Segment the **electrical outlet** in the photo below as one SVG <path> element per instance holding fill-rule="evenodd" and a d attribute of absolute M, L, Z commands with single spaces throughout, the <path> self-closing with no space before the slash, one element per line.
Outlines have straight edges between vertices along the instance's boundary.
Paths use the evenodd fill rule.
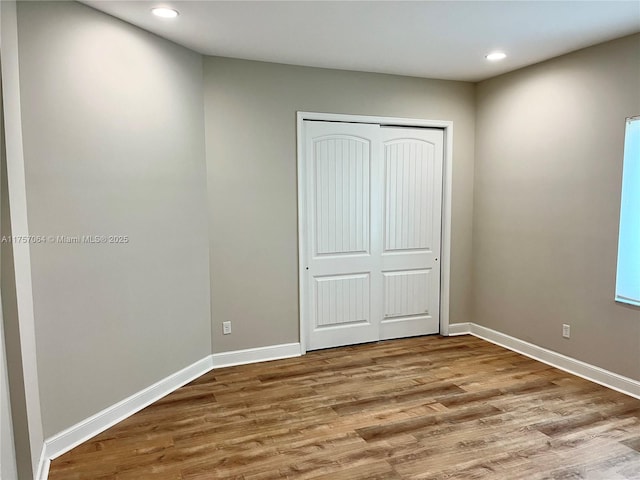
<path fill-rule="evenodd" d="M 226 335 L 231 334 L 231 323 L 230 321 L 226 321 L 224 322 L 223 323 L 223 334 Z"/>
<path fill-rule="evenodd" d="M 562 336 L 565 338 L 570 338 L 570 325 L 568 324 L 563 324 L 562 327 Z"/>

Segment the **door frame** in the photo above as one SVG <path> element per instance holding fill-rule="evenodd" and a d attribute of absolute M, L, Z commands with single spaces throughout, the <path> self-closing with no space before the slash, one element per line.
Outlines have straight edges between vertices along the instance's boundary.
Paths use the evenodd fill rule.
<path fill-rule="evenodd" d="M 451 251 L 452 176 L 453 164 L 453 122 L 449 121 L 379 116 L 355 115 L 298 111 L 297 116 L 297 192 L 298 226 L 299 296 L 299 332 L 301 353 L 305 354 L 307 350 L 306 339 L 306 325 L 307 301 L 304 294 L 307 290 L 305 285 L 306 251 L 307 232 L 305 218 L 306 207 L 303 194 L 305 176 L 304 159 L 304 120 L 351 123 L 378 124 L 385 126 L 390 126 L 438 128 L 444 130 L 444 142 L 441 245 L 440 282 L 440 308 L 439 333 L 445 336 L 449 334 L 450 271 Z"/>

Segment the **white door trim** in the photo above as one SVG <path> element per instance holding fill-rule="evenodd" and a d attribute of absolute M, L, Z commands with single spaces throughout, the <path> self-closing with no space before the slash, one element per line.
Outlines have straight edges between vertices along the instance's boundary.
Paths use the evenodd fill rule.
<path fill-rule="evenodd" d="M 364 123 L 394 126 L 440 128 L 444 130 L 444 154 L 443 179 L 441 257 L 440 318 L 440 335 L 448 335 L 449 331 L 450 266 L 451 256 L 451 215 L 453 155 L 453 122 L 449 121 L 376 116 L 352 115 L 312 112 L 297 112 L 297 150 L 298 224 L 299 293 L 299 330 L 301 350 L 302 355 L 307 352 L 305 315 L 307 304 L 304 294 L 306 290 L 304 283 L 306 277 L 304 251 L 305 253 L 306 223 L 304 217 L 307 205 L 303 205 L 304 177 L 300 174 L 303 172 L 304 142 L 304 120 L 333 121 L 349 123 Z"/>

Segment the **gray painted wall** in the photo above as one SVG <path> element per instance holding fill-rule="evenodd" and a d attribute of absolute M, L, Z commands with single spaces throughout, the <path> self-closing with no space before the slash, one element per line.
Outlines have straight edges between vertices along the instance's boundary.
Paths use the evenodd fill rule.
<path fill-rule="evenodd" d="M 30 246 L 26 243 L 4 243 L 0 246 L 1 262 L 2 301 L 12 418 L 18 474 L 20 478 L 37 477 L 44 438 L 42 426 L 36 352 L 31 274 Z M 0 41 L 2 45 L 2 55 L 1 59 L 4 133 L 4 154 L 2 158 L 0 193 L 2 213 L 2 235 L 26 236 L 28 232 L 23 146 L 19 66 L 17 12 L 16 1 L 0 1 Z"/>
<path fill-rule="evenodd" d="M 7 258 L 5 245 L 0 243 L 0 383 L 0 479 L 13 480 L 17 479 L 17 466 L 13 424 L 13 416 L 10 389 L 9 368 L 16 374 L 21 374 L 21 364 L 20 357 L 9 357 L 6 353 L 5 323 L 4 312 L 5 296 L 10 295 L 13 290 L 12 285 L 5 291 L 5 277 L 9 274 L 13 280 L 12 264 L 11 257 Z M 0 88 L 0 236 L 10 235 L 10 228 L 7 181 L 4 118 L 1 85 Z M 29 443 L 20 444 L 25 452 L 21 451 L 21 462 L 23 466 L 23 472 L 31 472 L 31 461 L 29 455 L 25 455 L 29 450 Z M 14 388 L 19 392 L 23 392 L 23 387 L 14 379 Z M 26 423 L 17 427 L 26 430 Z M 16 322 L 15 312 L 12 322 Z M 11 364 L 7 363 L 10 358 Z"/>
<path fill-rule="evenodd" d="M 5 352 L 5 345 L 3 321 L 0 313 L 0 478 L 8 480 L 13 480 L 17 479 L 17 468 L 14 442 L 12 417 L 7 366 L 7 358 Z"/>
<path fill-rule="evenodd" d="M 625 117 L 640 114 L 640 34 L 589 48 L 480 83 L 478 87 L 473 246 L 474 322 L 640 381 L 640 309 L 614 303 L 614 298 Z M 571 339 L 561 337 L 563 323 L 571 324 Z"/>
<path fill-rule="evenodd" d="M 298 296 L 296 149 L 296 111 L 308 111 L 450 120 L 454 122 L 451 292 L 451 323 L 470 321 L 471 228 L 472 222 L 474 122 L 475 95 L 474 84 L 304 67 L 211 57 L 205 60 L 205 106 L 210 230 L 213 350 L 219 352 L 299 341 Z M 221 323 L 228 320 L 232 321 L 232 334 L 223 337 Z"/>
<path fill-rule="evenodd" d="M 639 35 L 603 44 L 481 83 L 477 88 L 473 84 L 293 66 L 211 57 L 203 59 L 196 54 L 80 4 L 64 2 L 21 2 L 18 9 L 23 126 L 30 233 L 38 235 L 128 235 L 129 243 L 122 245 L 39 244 L 31 247 L 39 383 L 45 435 L 52 435 L 212 353 L 298 341 L 297 215 L 295 121 L 298 110 L 450 120 L 455 122 L 450 323 L 472 321 L 640 380 L 640 311 L 613 302 L 624 117 L 640 112 Z M 17 314 L 4 297 L 7 356 L 15 355 L 15 369 L 20 369 L 19 336 L 6 321 Z M 3 296 L 11 287 L 11 253 L 2 248 Z M 28 440 L 15 428 L 18 455 L 28 455 Z M 561 323 L 572 323 L 572 339 L 561 339 Z M 221 322 L 233 322 L 233 334 L 222 337 Z"/>
<path fill-rule="evenodd" d="M 22 353 L 17 308 L 13 251 L 11 244 L 2 244 L 0 248 L 0 283 L 2 306 L 2 318 L 4 326 L 5 350 L 7 361 L 7 374 L 12 422 L 12 430 L 15 452 L 17 470 L 20 478 L 29 478 L 33 473 L 33 464 L 39 461 L 31 451 L 29 425 L 27 411 L 27 400 L 25 390 L 25 380 L 23 372 Z M 6 236 L 11 236 L 9 204 L 7 190 L 6 162 L 3 157 L 0 173 L 2 180 L 0 184 L 1 220 L 1 235 Z"/>
<path fill-rule="evenodd" d="M 12 432 L 16 458 L 16 464 L 18 472 L 21 478 L 28 478 L 32 473 L 32 465 L 36 460 L 32 459 L 27 411 L 26 407 L 27 403 L 22 361 L 22 346 L 20 340 L 16 293 L 13 252 L 12 243 L 1 243 L 0 248 L 0 283 L 3 330 L 7 363 L 7 375 L 12 422 Z M 6 153 L 4 147 L 0 151 L 0 235 L 11 238 L 12 234 L 11 229 L 7 174 Z M 4 131 L 2 137 L 4 145 Z"/>
<path fill-rule="evenodd" d="M 31 247 L 37 355 L 44 436 L 52 435 L 204 357 L 211 353 L 206 183 L 204 147 L 201 56 L 81 4 L 66 2 L 20 2 L 18 6 L 19 47 L 26 182 L 30 233 L 36 235 L 127 235 L 127 244 L 38 244 Z"/>
<path fill-rule="evenodd" d="M 31 451 L 25 382 L 22 359 L 22 347 L 20 337 L 16 294 L 13 249 L 11 243 L 2 243 L 0 247 L 0 284 L 2 307 L 2 319 L 4 328 L 5 350 L 7 361 L 7 374 L 12 422 L 12 430 L 16 459 L 17 470 L 20 478 L 29 478 L 33 471 L 33 464 L 37 461 Z M 0 235 L 8 237 L 12 236 L 11 228 L 8 190 L 6 157 L 3 149 L 0 167 Z"/>

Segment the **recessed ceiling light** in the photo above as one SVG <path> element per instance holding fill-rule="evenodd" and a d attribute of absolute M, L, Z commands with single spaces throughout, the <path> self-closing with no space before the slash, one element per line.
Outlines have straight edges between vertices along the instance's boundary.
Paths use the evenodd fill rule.
<path fill-rule="evenodd" d="M 153 14 L 159 17 L 166 18 L 174 18 L 178 16 L 179 14 L 180 13 L 176 10 L 168 8 L 162 7 L 157 7 L 159 8 L 154 8 L 151 10 Z"/>
<path fill-rule="evenodd" d="M 485 56 L 486 59 L 490 61 L 498 61 L 503 59 L 506 58 L 506 54 L 502 52 L 492 52 Z"/>

